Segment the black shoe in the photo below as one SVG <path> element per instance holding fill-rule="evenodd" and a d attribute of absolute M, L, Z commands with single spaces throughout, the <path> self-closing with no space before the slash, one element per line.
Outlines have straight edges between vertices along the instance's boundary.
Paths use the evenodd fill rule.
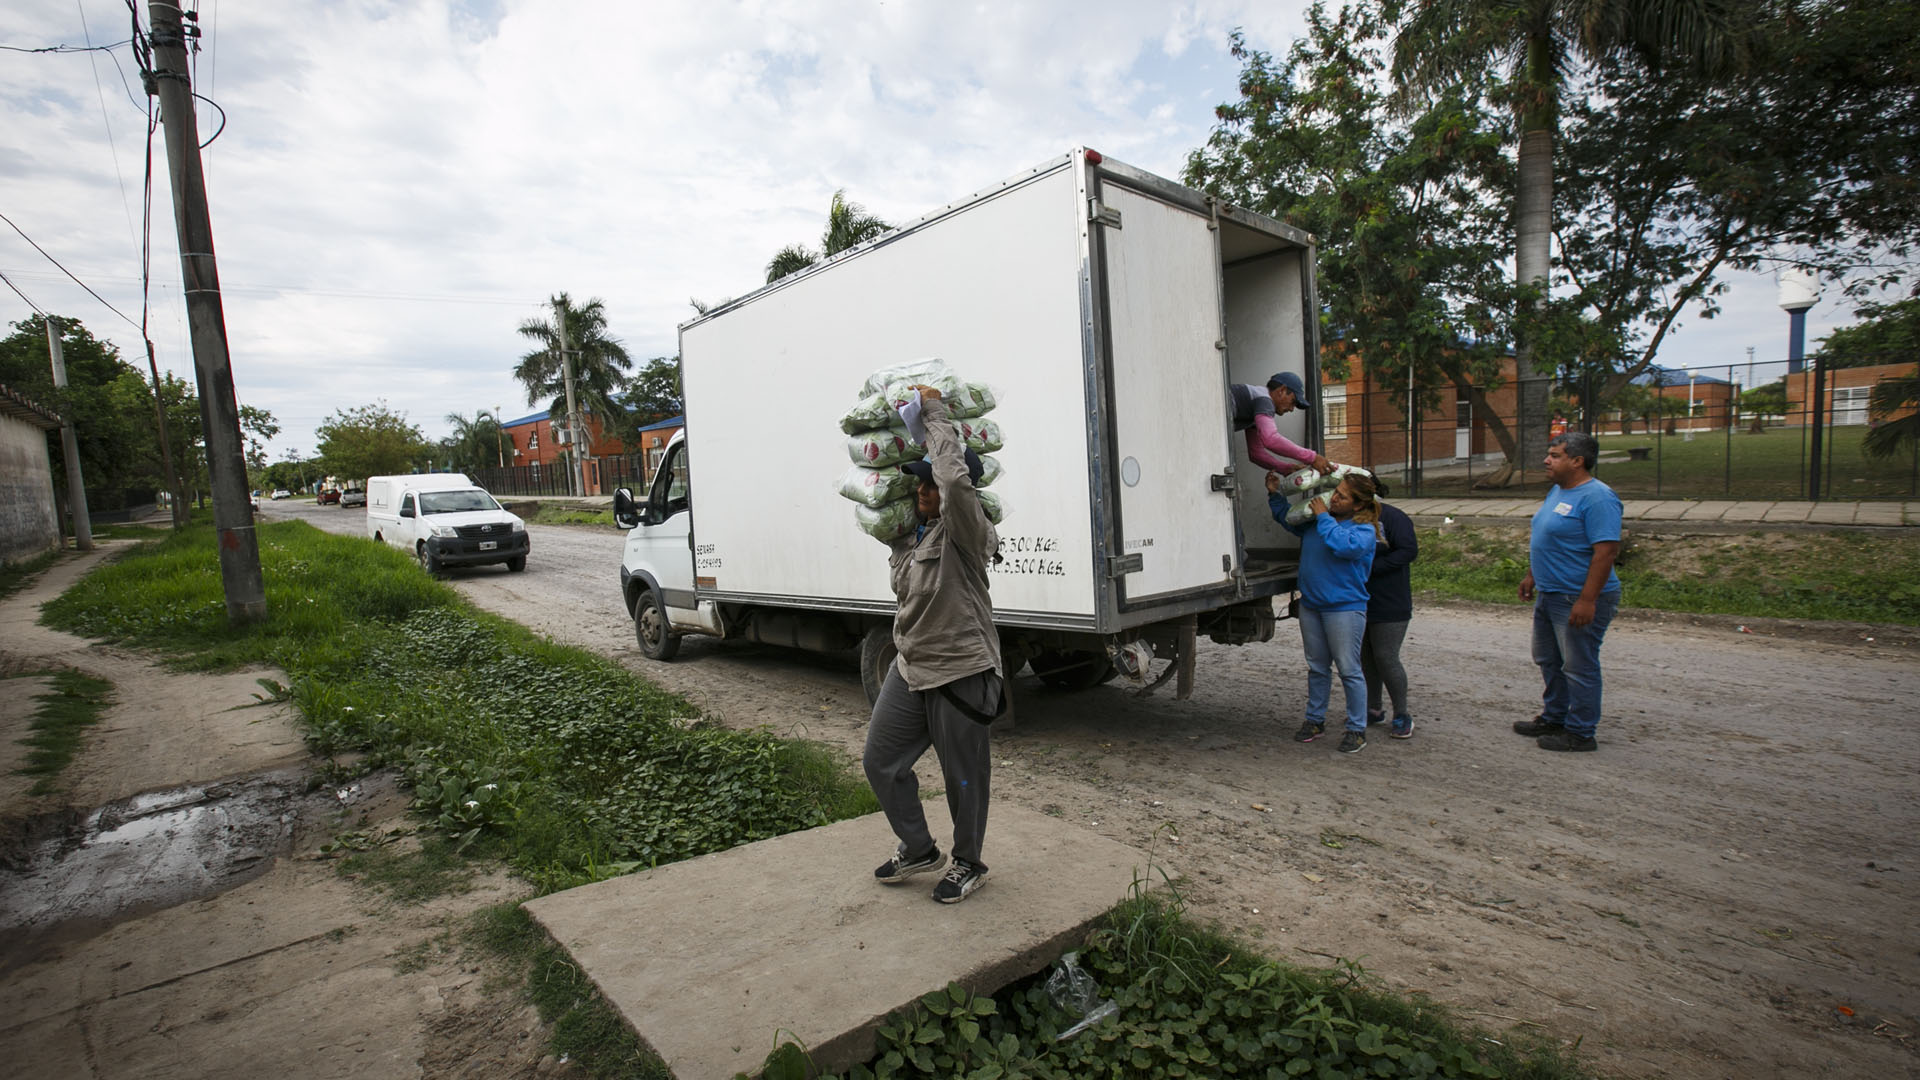
<path fill-rule="evenodd" d="M 1562 734 L 1565 730 L 1564 725 L 1560 723 L 1548 721 L 1541 717 L 1537 717 L 1530 721 L 1517 721 L 1512 725 L 1514 732 L 1529 737 L 1537 737 Z"/>
<path fill-rule="evenodd" d="M 1355 754 L 1364 748 L 1367 743 L 1366 735 L 1362 732 L 1349 730 L 1345 732 L 1337 749 L 1341 754 Z"/>
<path fill-rule="evenodd" d="M 919 857 L 909 857 L 901 844 L 893 857 L 874 870 L 874 877 L 879 883 L 896 884 L 922 873 L 938 870 L 945 862 L 945 858 L 936 845 L 926 854 Z"/>
<path fill-rule="evenodd" d="M 987 871 L 984 866 L 956 857 L 932 892 L 932 898 L 939 902 L 949 904 L 959 903 L 984 883 Z"/>
<path fill-rule="evenodd" d="M 1324 723 L 1303 722 L 1294 737 L 1294 741 L 1304 743 L 1313 741 L 1321 736 L 1325 730 Z"/>
<path fill-rule="evenodd" d="M 1366 723 L 1369 727 L 1386 722 L 1386 716 L 1383 710 L 1367 710 Z"/>
<path fill-rule="evenodd" d="M 1538 745 L 1544 750 L 1563 752 L 1586 752 L 1598 750 L 1596 738 L 1581 736 L 1564 730 L 1559 733 L 1540 736 L 1537 740 Z"/>

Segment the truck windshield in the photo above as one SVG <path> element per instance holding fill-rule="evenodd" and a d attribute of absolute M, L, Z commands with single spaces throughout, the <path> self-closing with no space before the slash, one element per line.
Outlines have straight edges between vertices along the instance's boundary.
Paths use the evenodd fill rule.
<path fill-rule="evenodd" d="M 499 504 L 485 491 L 478 489 L 457 490 L 421 493 L 419 497 L 422 514 L 432 514 L 471 511 L 488 511 L 500 509 Z"/>

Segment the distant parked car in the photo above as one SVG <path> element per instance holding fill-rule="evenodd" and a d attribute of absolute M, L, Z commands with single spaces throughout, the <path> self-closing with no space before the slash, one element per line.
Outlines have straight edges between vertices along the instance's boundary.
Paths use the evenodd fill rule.
<path fill-rule="evenodd" d="M 340 503 L 341 493 L 339 489 L 327 489 L 319 492 L 316 499 L 317 505 L 327 505 Z"/>
<path fill-rule="evenodd" d="M 251 506 L 254 512 L 258 512 L 261 507 L 261 497 L 258 491 L 251 492 Z"/>
<path fill-rule="evenodd" d="M 281 500 L 290 498 L 291 494 L 287 489 L 276 489 L 270 497 L 274 500 Z"/>
<path fill-rule="evenodd" d="M 365 507 L 367 502 L 367 497 L 364 489 L 355 487 L 349 487 L 340 494 L 339 501 L 339 507 L 344 508 L 354 506 Z"/>

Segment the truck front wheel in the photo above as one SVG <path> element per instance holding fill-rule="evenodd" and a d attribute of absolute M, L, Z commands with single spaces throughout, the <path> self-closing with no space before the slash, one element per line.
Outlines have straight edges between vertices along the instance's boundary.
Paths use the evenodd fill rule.
<path fill-rule="evenodd" d="M 860 664 L 862 683 L 870 705 L 876 702 L 898 655 L 890 625 L 877 625 L 867 630 L 860 647 Z"/>
<path fill-rule="evenodd" d="M 420 566 L 430 575 L 439 576 L 443 568 L 441 561 L 435 553 L 434 554 L 424 542 L 417 546 L 417 556 Z"/>
<path fill-rule="evenodd" d="M 672 631 L 657 590 L 647 587 L 639 594 L 634 609 L 636 639 L 642 653 L 650 659 L 669 662 L 678 654 L 681 636 Z"/>

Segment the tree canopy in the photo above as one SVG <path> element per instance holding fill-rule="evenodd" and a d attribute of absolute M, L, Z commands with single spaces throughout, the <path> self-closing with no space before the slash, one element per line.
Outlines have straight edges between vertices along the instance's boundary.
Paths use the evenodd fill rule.
<path fill-rule="evenodd" d="M 1920 298 L 1909 298 L 1889 303 L 1863 302 L 1857 306 L 1856 313 L 1863 321 L 1834 331 L 1822 339 L 1815 355 L 1828 368 L 1862 367 L 1889 364 L 1920 364 Z"/>
<path fill-rule="evenodd" d="M 892 229 L 891 225 L 867 212 L 863 206 L 846 199 L 844 189 L 834 192 L 829 208 L 827 223 L 821 239 L 821 251 L 817 253 L 803 245 L 790 245 L 779 250 L 768 264 L 766 280 L 768 284 L 879 236 Z"/>
<path fill-rule="evenodd" d="M 603 302 L 598 297 L 577 305 L 565 291 L 554 296 L 548 317 L 524 321 L 517 333 L 537 343 L 537 348 L 523 355 L 513 374 L 526 388 L 529 406 L 546 402 L 552 417 L 566 416 L 565 380 L 560 351 L 561 342 L 560 327 L 564 325 L 567 343 L 573 352 L 575 395 L 580 408 L 611 419 L 622 416 L 618 395 L 632 362 L 621 340 L 610 333 Z M 556 311 L 564 322 L 555 322 Z"/>
<path fill-rule="evenodd" d="M 416 426 L 408 422 L 404 413 L 394 412 L 383 402 L 337 410 L 317 427 L 319 456 L 330 473 L 357 484 L 370 476 L 406 473 L 427 462 L 434 449 Z"/>

